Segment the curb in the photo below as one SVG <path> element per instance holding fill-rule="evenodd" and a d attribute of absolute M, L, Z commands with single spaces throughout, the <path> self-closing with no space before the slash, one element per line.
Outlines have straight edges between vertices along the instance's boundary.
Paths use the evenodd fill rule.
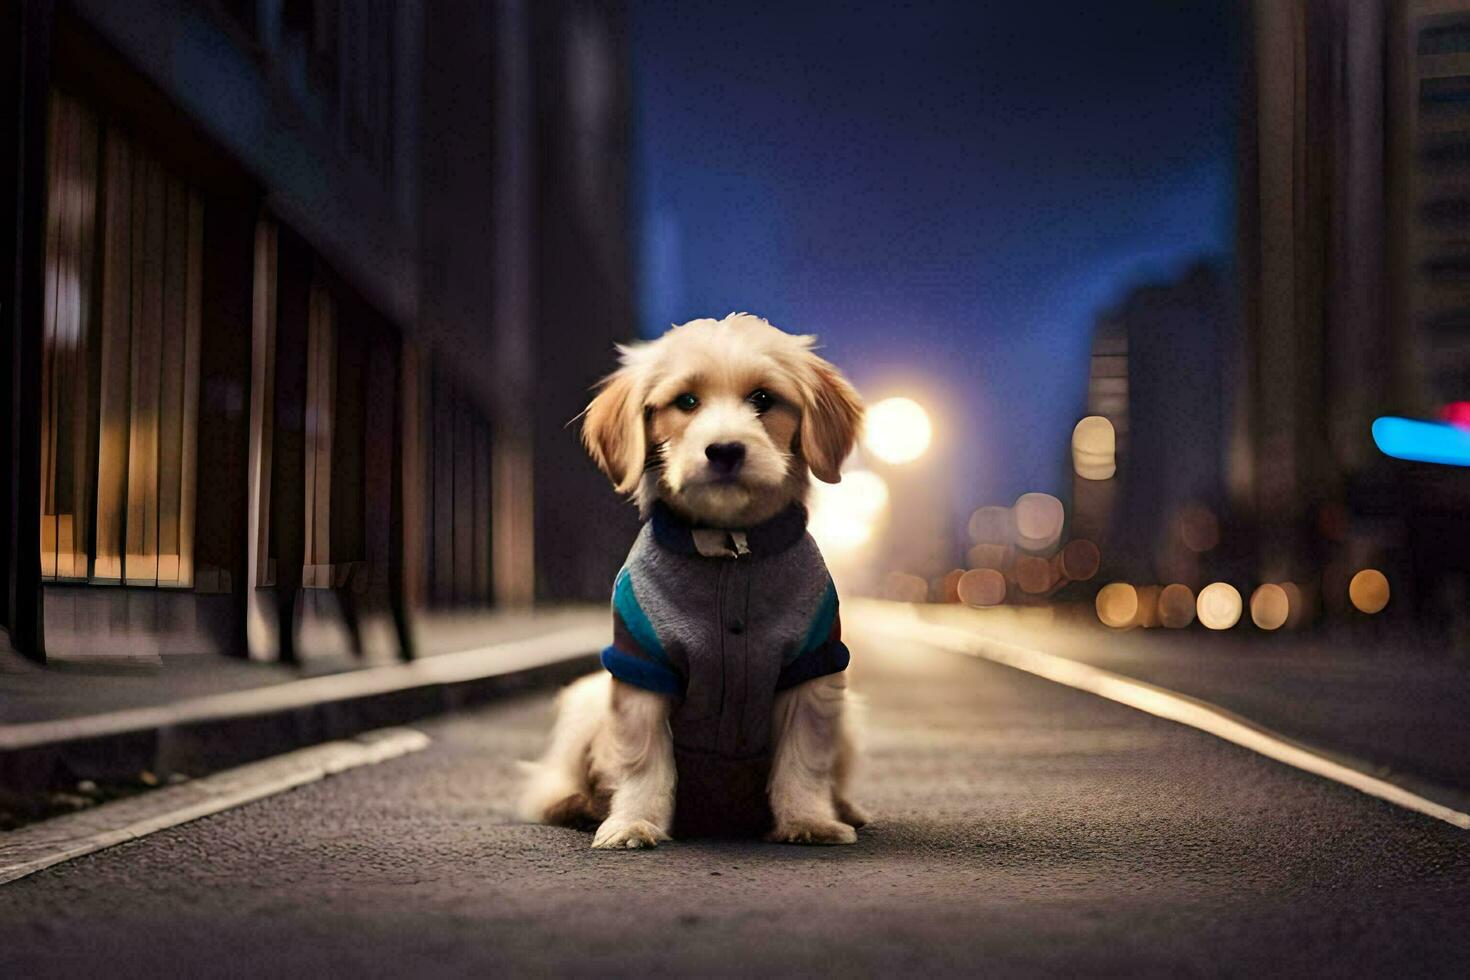
<path fill-rule="evenodd" d="M 0 886 L 52 866 L 197 819 L 290 790 L 361 766 L 372 765 L 425 749 L 431 742 L 427 735 L 407 727 L 370 731 L 353 739 L 328 742 L 214 774 L 200 779 L 114 802 L 83 812 L 57 817 L 10 832 L 4 838 L 4 856 L 0 860 Z"/>
<path fill-rule="evenodd" d="M 437 655 L 409 663 L 296 680 L 265 688 L 183 700 L 170 705 L 26 725 L 0 726 L 0 784 L 16 794 L 68 787 L 79 781 L 130 778 L 147 769 L 163 779 L 176 772 L 191 775 L 214 772 L 330 741 L 349 739 L 371 730 L 402 725 L 524 692 L 564 683 L 596 668 L 602 630 L 578 629 L 461 652 Z"/>

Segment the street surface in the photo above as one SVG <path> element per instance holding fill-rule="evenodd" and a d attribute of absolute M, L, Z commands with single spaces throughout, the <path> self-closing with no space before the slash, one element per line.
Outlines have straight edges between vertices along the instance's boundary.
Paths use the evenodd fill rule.
<path fill-rule="evenodd" d="M 422 726 L 436 742 L 423 753 L 363 769 L 62 865 L 0 889 L 0 976 L 399 976 L 519 973 L 733 975 L 808 974 L 877 975 L 1060 973 L 1430 975 L 1463 976 L 1470 972 L 1470 835 L 1274 763 L 1199 733 L 997 665 L 912 646 L 873 647 L 854 629 L 853 686 L 869 698 L 868 760 L 859 797 L 876 815 L 855 847 L 809 848 L 748 842 L 674 842 L 651 852 L 592 852 L 588 833 L 516 824 L 504 816 L 518 758 L 534 755 L 550 722 L 550 695 L 529 696 Z"/>
<path fill-rule="evenodd" d="M 1463 810 L 1470 810 L 1470 728 L 1466 722 L 1470 693 L 1470 666 L 1463 653 L 1370 620 L 1326 630 L 1265 632 L 1247 624 L 1220 633 L 1200 628 L 1113 631 L 1099 625 L 1091 607 L 971 609 L 951 604 L 912 607 L 921 619 L 1059 655 L 1200 699 L 1237 713 L 1276 732 L 1322 750 L 1357 761 L 1360 766 Z M 903 614 L 891 606 L 879 606 L 887 617 Z"/>

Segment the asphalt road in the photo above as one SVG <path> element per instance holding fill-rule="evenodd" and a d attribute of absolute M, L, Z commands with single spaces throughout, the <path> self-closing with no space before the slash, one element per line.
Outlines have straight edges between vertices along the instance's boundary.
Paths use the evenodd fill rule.
<path fill-rule="evenodd" d="M 854 685 L 870 698 L 868 759 L 861 798 L 877 815 L 855 847 L 813 848 L 747 843 L 674 842 L 651 852 L 593 853 L 587 833 L 515 824 L 503 816 L 517 757 L 533 755 L 550 720 L 549 697 L 530 697 L 427 725 L 436 743 L 423 753 L 341 776 L 48 870 L 0 889 L 0 976 L 399 976 L 521 973 L 731 975 L 806 974 L 1368 974 L 1470 974 L 1470 835 L 1291 770 L 1194 732 L 999 666 L 915 648 L 878 650 L 855 644 Z"/>

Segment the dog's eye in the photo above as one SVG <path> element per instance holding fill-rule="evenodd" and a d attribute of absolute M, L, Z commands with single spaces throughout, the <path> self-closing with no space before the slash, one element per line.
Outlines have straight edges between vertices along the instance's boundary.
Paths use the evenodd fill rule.
<path fill-rule="evenodd" d="M 770 393 L 763 389 L 756 389 L 748 396 L 747 400 L 754 408 L 757 414 L 763 414 L 773 406 L 775 402 L 774 398 Z"/>
<path fill-rule="evenodd" d="M 698 407 L 699 402 L 698 398 L 694 394 L 686 392 L 679 395 L 674 399 L 672 404 L 680 410 L 687 413 L 692 412 Z"/>

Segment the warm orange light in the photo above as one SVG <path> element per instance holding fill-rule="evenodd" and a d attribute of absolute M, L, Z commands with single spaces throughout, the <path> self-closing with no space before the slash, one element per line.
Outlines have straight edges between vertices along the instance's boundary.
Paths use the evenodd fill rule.
<path fill-rule="evenodd" d="M 1386 577 L 1379 569 L 1362 569 L 1353 576 L 1349 584 L 1349 598 L 1356 609 L 1367 614 L 1376 614 L 1385 608 L 1390 598 L 1390 587 Z"/>
<path fill-rule="evenodd" d="M 1197 599 L 1196 610 L 1200 622 L 1208 628 L 1215 630 L 1223 630 L 1233 628 L 1241 617 L 1244 606 L 1239 592 L 1231 585 L 1221 582 L 1215 582 L 1202 589 Z"/>
<path fill-rule="evenodd" d="M 1252 620 L 1257 627 L 1266 630 L 1276 630 L 1285 624 L 1290 614 L 1290 600 L 1286 591 L 1279 585 L 1268 583 L 1257 588 L 1252 595 L 1250 602 L 1250 612 Z"/>
<path fill-rule="evenodd" d="M 1162 626 L 1172 629 L 1185 628 L 1193 622 L 1196 612 L 1196 601 L 1192 590 L 1186 585 L 1175 583 L 1163 588 L 1160 593 L 1158 603 L 1159 621 Z"/>
<path fill-rule="evenodd" d="M 984 568 L 971 570 L 964 573 L 959 580 L 957 590 L 961 601 L 972 606 L 994 606 L 1004 602 L 1007 588 L 1005 577 L 996 569 Z"/>
<path fill-rule="evenodd" d="M 1099 619 L 1107 626 L 1115 628 L 1123 628 L 1133 625 L 1139 610 L 1139 599 L 1137 590 L 1131 584 L 1116 582 L 1104 586 L 1099 592 L 1096 598 L 1096 608 Z"/>

